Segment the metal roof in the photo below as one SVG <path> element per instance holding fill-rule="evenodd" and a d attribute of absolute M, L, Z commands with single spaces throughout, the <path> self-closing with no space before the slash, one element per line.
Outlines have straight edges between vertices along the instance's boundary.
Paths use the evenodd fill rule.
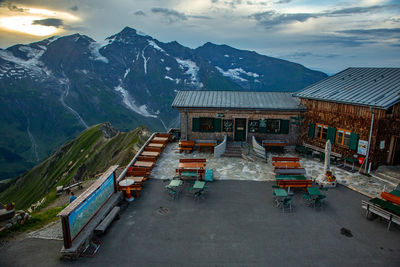
<path fill-rule="evenodd" d="M 400 68 L 349 68 L 297 92 L 293 95 L 301 98 L 312 99 L 333 102 L 373 107 L 383 109 L 387 109 L 400 101 Z"/>
<path fill-rule="evenodd" d="M 299 104 L 299 99 L 292 96 L 292 93 L 282 92 L 255 92 L 233 91 L 179 91 L 172 104 L 172 108 L 194 108 L 239 109 L 268 110 L 287 110 L 292 111 L 305 110 L 305 108 Z"/>

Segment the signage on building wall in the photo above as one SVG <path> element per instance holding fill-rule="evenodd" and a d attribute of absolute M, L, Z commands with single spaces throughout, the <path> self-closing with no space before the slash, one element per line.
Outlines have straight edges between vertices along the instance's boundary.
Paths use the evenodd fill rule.
<path fill-rule="evenodd" d="M 357 153 L 361 155 L 365 155 L 367 154 L 368 142 L 368 141 L 363 140 L 359 140 L 358 144 L 358 148 Z"/>
<path fill-rule="evenodd" d="M 225 117 L 224 113 L 217 113 L 217 117 Z"/>
<path fill-rule="evenodd" d="M 385 141 L 383 140 L 384 141 L 380 141 L 380 149 L 384 149 L 385 147 Z"/>

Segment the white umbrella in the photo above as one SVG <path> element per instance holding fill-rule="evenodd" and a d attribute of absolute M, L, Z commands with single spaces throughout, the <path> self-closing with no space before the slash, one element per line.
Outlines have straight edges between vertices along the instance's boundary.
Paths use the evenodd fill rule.
<path fill-rule="evenodd" d="M 330 171 L 330 163 L 331 147 L 331 143 L 329 139 L 328 139 L 326 143 L 325 150 L 325 155 L 324 170 L 324 174 L 325 176 L 327 172 Z"/>

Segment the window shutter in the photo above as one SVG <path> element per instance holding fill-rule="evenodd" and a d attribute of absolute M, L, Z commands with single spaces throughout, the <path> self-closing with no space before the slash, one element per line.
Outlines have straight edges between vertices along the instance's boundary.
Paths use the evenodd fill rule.
<path fill-rule="evenodd" d="M 221 119 L 219 118 L 214 118 L 213 123 L 213 131 L 216 132 L 221 132 Z"/>
<path fill-rule="evenodd" d="M 195 132 L 199 132 L 200 130 L 200 118 L 192 118 L 192 131 Z"/>
<path fill-rule="evenodd" d="M 312 123 L 312 121 L 309 125 L 308 137 L 310 138 L 314 138 L 315 128 L 315 123 Z"/>
<path fill-rule="evenodd" d="M 359 140 L 358 134 L 351 132 L 349 144 L 349 148 L 356 151 L 358 147 L 358 138 Z"/>
<path fill-rule="evenodd" d="M 280 120 L 280 133 L 283 134 L 288 134 L 289 132 L 289 120 Z"/>
<path fill-rule="evenodd" d="M 335 144 L 336 130 L 336 128 L 330 127 L 328 127 L 327 136 L 327 140 L 329 139 L 331 143 L 331 144 Z"/>

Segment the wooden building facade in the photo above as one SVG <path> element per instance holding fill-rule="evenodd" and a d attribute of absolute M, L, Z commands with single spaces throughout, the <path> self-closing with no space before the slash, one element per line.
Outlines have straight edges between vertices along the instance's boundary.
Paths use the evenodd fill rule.
<path fill-rule="evenodd" d="M 372 164 L 372 168 L 385 164 L 400 165 L 400 68 L 350 68 L 298 92 L 294 95 L 299 97 L 302 105 L 306 107 L 307 111 L 304 115 L 304 123 L 299 132 L 299 144 L 309 144 L 323 148 L 327 139 L 331 141 L 333 151 L 339 153 L 345 158 L 367 158 Z"/>
<path fill-rule="evenodd" d="M 253 135 L 260 141 L 265 139 L 276 140 L 282 140 L 288 145 L 296 145 L 298 134 L 298 126 L 290 122 L 292 117 L 298 118 L 306 109 L 300 105 L 298 99 L 292 97 L 290 93 L 266 92 L 248 92 L 226 91 L 180 91 L 176 97 L 172 106 L 180 111 L 180 126 L 182 139 L 191 140 L 208 140 L 212 139 L 221 141 L 226 134 L 228 140 L 246 142 L 250 141 Z"/>

